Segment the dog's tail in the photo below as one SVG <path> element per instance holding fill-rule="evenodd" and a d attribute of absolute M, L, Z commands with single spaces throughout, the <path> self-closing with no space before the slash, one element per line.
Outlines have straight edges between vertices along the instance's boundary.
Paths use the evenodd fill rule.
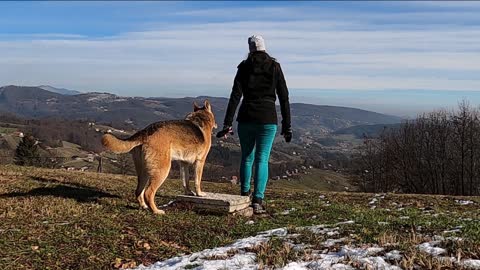
<path fill-rule="evenodd" d="M 102 145 L 104 146 L 108 149 L 118 154 L 122 153 L 126 153 L 133 149 L 135 147 L 142 144 L 142 141 L 138 140 L 121 140 L 110 134 L 104 134 L 102 138 Z"/>

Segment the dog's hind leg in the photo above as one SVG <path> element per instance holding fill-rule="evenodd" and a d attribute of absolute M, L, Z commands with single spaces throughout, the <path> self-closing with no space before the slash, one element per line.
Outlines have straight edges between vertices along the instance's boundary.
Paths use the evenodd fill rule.
<path fill-rule="evenodd" d="M 145 188 L 148 182 L 148 176 L 146 173 L 142 173 L 142 174 L 138 176 L 138 180 L 137 187 L 135 193 L 137 200 L 142 208 L 143 208 L 147 209 L 148 207 L 146 203 L 144 198 Z"/>
<path fill-rule="evenodd" d="M 201 191 L 201 183 L 204 165 L 205 164 L 205 160 L 204 159 L 202 160 L 197 160 L 194 165 L 195 165 L 195 187 L 196 195 L 200 197 L 203 197 L 207 195 L 205 193 Z"/>
<path fill-rule="evenodd" d="M 183 182 L 183 186 L 185 194 L 186 195 L 195 195 L 195 193 L 190 189 L 189 182 L 189 168 L 188 166 L 189 164 L 185 162 L 180 162 L 180 175 Z"/>
<path fill-rule="evenodd" d="M 145 191 L 145 197 L 150 208 L 156 214 L 164 214 L 164 211 L 158 209 L 155 203 L 155 195 L 157 190 L 163 183 L 167 177 L 169 173 L 171 166 L 171 158 L 169 153 L 157 153 L 154 158 L 147 158 L 147 165 L 150 171 L 150 182 L 148 186 Z"/>
<path fill-rule="evenodd" d="M 143 154 L 141 146 L 137 146 L 139 147 L 135 147 L 132 151 L 132 156 L 134 161 L 135 167 L 137 174 L 137 187 L 135 193 L 136 198 L 139 203 L 141 207 L 147 209 L 148 207 L 146 203 L 145 204 L 144 194 L 145 188 L 148 182 L 148 174 Z"/>

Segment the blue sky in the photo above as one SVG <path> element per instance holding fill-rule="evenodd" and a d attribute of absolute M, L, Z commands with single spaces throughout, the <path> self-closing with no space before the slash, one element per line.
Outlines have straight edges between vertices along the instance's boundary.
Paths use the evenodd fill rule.
<path fill-rule="evenodd" d="M 129 96 L 196 96 L 203 95 L 228 96 L 237 64 L 245 57 L 248 49 L 246 42 L 248 36 L 254 33 L 263 35 L 266 41 L 267 51 L 279 60 L 285 73 L 293 101 L 356 107 L 401 115 L 411 115 L 436 108 L 455 106 L 463 98 L 469 99 L 474 106 L 480 103 L 480 2 L 412 1 L 343 2 L 255 2 L 221 1 L 203 2 L 198 1 L 178 2 L 75 2 L 0 2 L 0 84 L 35 85 L 45 84 L 84 91 L 104 91 Z"/>

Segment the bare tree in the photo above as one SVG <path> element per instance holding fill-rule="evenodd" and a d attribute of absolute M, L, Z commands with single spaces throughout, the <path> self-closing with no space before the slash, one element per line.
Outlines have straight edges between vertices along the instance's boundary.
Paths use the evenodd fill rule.
<path fill-rule="evenodd" d="M 130 154 L 126 153 L 128 154 L 118 154 L 117 157 L 117 161 L 118 169 L 119 173 L 124 175 L 132 171 L 133 167 L 133 162 Z"/>
<path fill-rule="evenodd" d="M 449 112 L 443 110 L 421 115 L 414 120 L 404 122 L 400 128 L 387 130 L 378 138 L 365 138 L 365 144 L 360 150 L 356 172 L 364 181 L 364 190 L 369 191 L 397 191 L 410 193 L 452 194 L 461 195 L 479 195 L 480 167 L 478 163 L 480 156 L 480 115 L 479 110 L 471 108 L 468 103 L 464 101 L 459 104 L 457 111 Z"/>

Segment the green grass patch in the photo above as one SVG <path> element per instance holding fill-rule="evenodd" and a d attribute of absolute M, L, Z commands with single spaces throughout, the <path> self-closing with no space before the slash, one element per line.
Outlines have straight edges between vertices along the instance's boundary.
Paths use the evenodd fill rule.
<path fill-rule="evenodd" d="M 356 242 L 370 244 L 397 240 L 399 246 L 410 241 L 416 235 L 428 236 L 444 235 L 443 231 L 461 227 L 461 231 L 452 234 L 470 241 L 461 247 L 468 256 L 475 257 L 480 238 L 478 198 L 465 198 L 476 203 L 463 206 L 456 204 L 453 197 L 387 194 L 377 202 L 374 210 L 369 203 L 375 194 L 306 191 L 288 187 L 273 181 L 268 187 L 266 197 L 268 216 L 252 217 L 255 223 L 246 225 L 248 218 L 202 214 L 183 208 L 172 206 L 166 209 L 166 215 L 158 216 L 139 208 L 134 197 L 136 177 L 127 176 L 9 166 L 0 166 L 0 269 L 107 269 L 147 264 L 184 253 L 189 253 L 232 243 L 237 239 L 254 235 L 261 231 L 282 227 L 293 227 L 323 224 L 333 225 L 339 222 L 354 220 L 353 224 L 342 225 L 341 234 L 352 237 Z M 156 200 L 158 205 L 166 204 L 182 191 L 180 180 L 167 180 L 158 192 Z M 227 183 L 212 183 L 204 182 L 204 191 L 237 194 L 240 188 Z M 291 255 L 290 250 L 276 242 L 271 242 L 261 252 L 265 254 L 270 250 L 287 258 Z M 286 261 L 271 261 L 266 255 L 261 258 L 264 264 L 283 265 Z M 311 242 L 321 241 L 310 235 Z M 451 244 L 452 252 L 460 247 Z"/>

